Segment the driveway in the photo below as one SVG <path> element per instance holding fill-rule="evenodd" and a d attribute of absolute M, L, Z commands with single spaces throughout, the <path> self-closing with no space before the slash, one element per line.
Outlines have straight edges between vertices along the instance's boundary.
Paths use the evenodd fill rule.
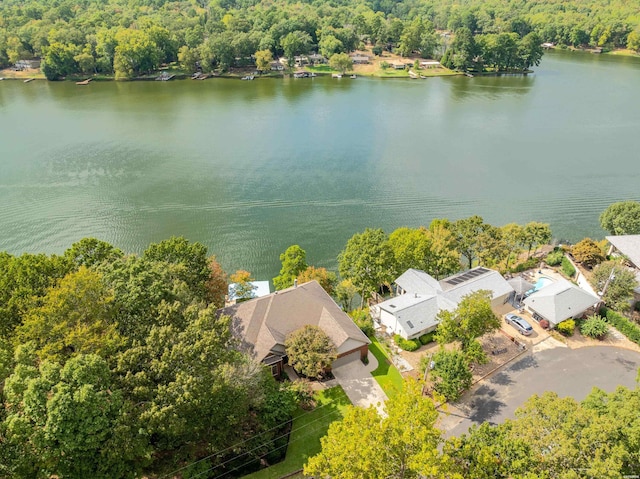
<path fill-rule="evenodd" d="M 497 424 L 508 418 L 513 418 L 515 410 L 534 394 L 540 395 L 546 391 L 553 391 L 562 397 L 571 396 L 578 400 L 584 399 L 594 386 L 611 392 L 620 385 L 633 389 L 636 385 L 635 379 L 640 365 L 640 353 L 612 347 L 588 347 L 574 350 L 564 347 L 555 347 L 551 337 L 508 366 L 476 385 L 456 403 L 447 406 L 450 415 L 441 415 L 440 427 L 445 431 L 445 436 L 457 436 L 466 432 L 471 425 L 486 422 Z"/>
<path fill-rule="evenodd" d="M 359 360 L 359 352 L 337 360 L 333 365 L 332 372 L 337 383 L 340 384 L 351 401 L 354 405 L 365 408 L 374 405 L 381 413 L 384 403 L 387 399 L 386 395 L 371 373 L 374 370 L 378 367 L 378 362 L 374 355 L 370 353 L 368 354 L 369 362 L 366 366 Z"/>

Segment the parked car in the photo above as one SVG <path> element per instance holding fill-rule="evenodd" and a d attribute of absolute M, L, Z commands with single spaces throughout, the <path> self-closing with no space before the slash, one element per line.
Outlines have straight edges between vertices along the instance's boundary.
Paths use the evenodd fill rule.
<path fill-rule="evenodd" d="M 521 317 L 514 314 L 507 314 L 505 317 L 505 323 L 509 324 L 519 331 L 523 335 L 528 336 L 533 332 L 533 328 L 526 320 Z"/>

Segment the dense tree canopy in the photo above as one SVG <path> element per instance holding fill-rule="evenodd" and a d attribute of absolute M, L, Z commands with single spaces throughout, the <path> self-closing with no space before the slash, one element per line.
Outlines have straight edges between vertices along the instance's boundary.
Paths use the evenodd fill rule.
<path fill-rule="evenodd" d="M 607 230 L 611 235 L 617 235 L 640 234 L 640 203 L 635 201 L 625 201 L 611 204 L 600 216 L 600 223 L 603 229 Z"/>
<path fill-rule="evenodd" d="M 226 275 L 204 246 L 178 237 L 149 246 L 142 257 L 126 255 L 106 243 L 90 238 L 76 243 L 62 256 L 0 254 L 0 298 L 3 331 L 0 340 L 0 477 L 131 478 L 147 475 L 157 476 L 203 458 L 194 466 L 223 473 L 240 466 L 258 467 L 260 458 L 282 445 L 283 429 L 296 406 L 296 396 L 288 386 L 276 383 L 268 370 L 239 351 L 229 329 L 228 319 L 217 314 L 221 294 L 226 288 Z M 232 450 L 227 446 L 242 439 L 242 445 Z"/>

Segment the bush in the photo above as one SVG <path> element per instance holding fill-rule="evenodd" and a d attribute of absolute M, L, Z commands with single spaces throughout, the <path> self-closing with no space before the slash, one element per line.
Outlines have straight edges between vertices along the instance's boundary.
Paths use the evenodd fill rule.
<path fill-rule="evenodd" d="M 509 270 L 513 273 L 518 273 L 532 269 L 537 268 L 540 262 L 539 258 L 534 258 L 532 257 L 524 262 L 514 266 Z"/>
<path fill-rule="evenodd" d="M 421 346 L 419 341 L 406 339 L 397 334 L 394 337 L 394 343 L 402 349 L 410 352 L 415 351 Z"/>
<path fill-rule="evenodd" d="M 382 55 L 383 51 L 383 50 L 382 46 L 378 45 L 377 45 L 372 48 L 372 53 L 377 56 L 378 56 Z"/>
<path fill-rule="evenodd" d="M 640 345 L 640 327 L 622 315 L 612 310 L 606 308 L 602 308 L 600 313 L 605 315 L 607 321 L 623 334 L 630 340 Z"/>
<path fill-rule="evenodd" d="M 550 266 L 556 266 L 560 265 L 564 257 L 564 253 L 561 249 L 557 249 L 549 253 L 545 259 L 545 263 Z"/>
<path fill-rule="evenodd" d="M 375 334 L 375 330 L 372 319 L 370 315 L 368 310 L 363 308 L 351 311 L 349 315 L 353 320 L 356 325 L 369 337 L 373 337 Z"/>
<path fill-rule="evenodd" d="M 601 316 L 597 315 L 592 315 L 587 318 L 580 326 L 580 332 L 585 336 L 597 339 L 602 339 L 607 335 L 608 329 L 608 324 Z"/>
<path fill-rule="evenodd" d="M 572 336 L 574 332 L 575 328 L 575 321 L 572 319 L 568 319 L 564 321 L 563 321 L 557 325 L 557 330 L 562 334 L 565 336 Z"/>
<path fill-rule="evenodd" d="M 420 336 L 419 341 L 422 345 L 426 345 L 434 341 L 434 338 L 435 332 L 431 332 Z"/>
<path fill-rule="evenodd" d="M 575 275 L 576 271 L 575 267 L 572 264 L 566 257 L 563 257 L 561 262 L 561 266 L 563 273 L 567 276 L 571 278 Z"/>
<path fill-rule="evenodd" d="M 541 319 L 539 322 L 539 324 L 542 328 L 546 330 L 549 329 L 550 325 L 549 321 L 545 319 Z"/>

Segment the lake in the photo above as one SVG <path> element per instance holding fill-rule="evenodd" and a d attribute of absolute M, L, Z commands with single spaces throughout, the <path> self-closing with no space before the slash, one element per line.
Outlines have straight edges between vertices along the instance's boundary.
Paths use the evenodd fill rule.
<path fill-rule="evenodd" d="M 368 227 L 382 227 L 387 233 L 398 227 L 426 225 L 438 216 L 456 219 L 478 213 L 493 225 L 536 220 L 550 223 L 556 238 L 575 241 L 585 236 L 604 237 L 597 216 L 613 201 L 640 198 L 640 60 L 631 58 L 555 52 L 547 55 L 533 75 L 475 78 L 453 77 L 422 80 L 340 79 L 280 79 L 149 82 L 95 82 L 83 87 L 68 83 L 0 81 L 0 249 L 15 254 L 26 252 L 59 253 L 84 236 L 95 236 L 130 252 L 141 252 L 150 243 L 178 234 L 207 245 L 227 270 L 248 269 L 259 279 L 270 279 L 279 271 L 279 254 L 291 244 L 299 244 L 307 251 L 308 263 L 335 268 L 337 255 L 351 235 Z"/>

